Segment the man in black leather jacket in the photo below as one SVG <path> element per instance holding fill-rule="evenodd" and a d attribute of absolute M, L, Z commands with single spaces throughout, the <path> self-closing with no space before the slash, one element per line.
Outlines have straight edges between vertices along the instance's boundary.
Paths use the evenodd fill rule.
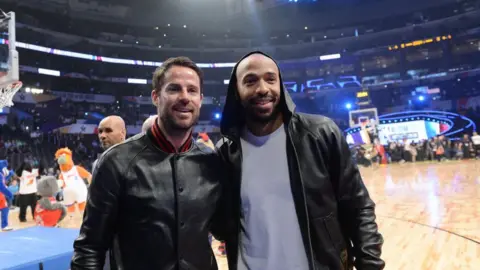
<path fill-rule="evenodd" d="M 210 230 L 218 238 L 222 238 L 216 226 L 220 205 L 221 187 L 218 179 L 225 179 L 220 169 L 221 160 L 215 152 L 207 147 L 195 144 L 192 135 L 193 126 L 198 119 L 201 105 L 203 78 L 200 69 L 188 58 L 178 57 L 169 59 L 154 72 L 152 100 L 157 108 L 158 119 L 147 132 L 135 136 L 120 144 L 113 146 L 102 155 L 97 165 L 89 191 L 89 196 L 79 236 L 74 244 L 74 253 L 71 264 L 71 269 L 102 269 L 104 263 L 106 251 L 110 250 L 112 260 L 111 269 L 142 270 L 217 269 L 217 264 L 208 240 L 208 234 Z"/>
<path fill-rule="evenodd" d="M 260 52 L 252 52 L 240 60 L 233 69 L 221 122 L 221 131 L 224 136 L 216 146 L 224 159 L 231 174 L 229 178 L 233 192 L 233 205 L 231 209 L 230 227 L 233 231 L 226 240 L 229 270 L 245 269 L 279 270 L 306 269 L 317 270 L 352 269 L 354 265 L 358 270 L 371 269 L 383 269 L 385 264 L 380 258 L 383 241 L 375 221 L 374 204 L 370 197 L 357 168 L 352 161 L 350 151 L 342 133 L 334 122 L 326 117 L 295 112 L 294 105 L 283 85 L 277 64 L 268 56 Z"/>

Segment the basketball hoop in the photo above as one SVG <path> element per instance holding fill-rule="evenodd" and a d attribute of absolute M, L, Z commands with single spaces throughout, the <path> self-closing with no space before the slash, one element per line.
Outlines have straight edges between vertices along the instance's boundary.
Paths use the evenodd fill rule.
<path fill-rule="evenodd" d="M 13 106 L 13 102 L 12 100 L 15 94 L 20 90 L 23 85 L 22 81 L 19 81 L 12 83 L 2 87 L 0 87 L 0 110 L 4 107 L 9 107 Z"/>

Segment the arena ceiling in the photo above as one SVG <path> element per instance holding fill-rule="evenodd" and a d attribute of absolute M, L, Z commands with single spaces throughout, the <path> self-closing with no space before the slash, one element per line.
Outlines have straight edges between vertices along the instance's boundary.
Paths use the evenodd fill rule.
<path fill-rule="evenodd" d="M 0 9 L 2 2 L 18 6 L 25 6 L 34 7 L 48 11 L 67 13 L 72 17 L 87 18 L 93 20 L 113 21 L 125 24 L 143 25 L 152 27 L 170 24 L 181 25 L 187 25 L 198 31 L 217 29 L 221 32 L 238 30 L 245 31 L 260 29 L 266 31 L 290 31 L 294 29 L 302 29 L 308 25 L 315 26 L 315 28 L 325 28 L 354 23 L 412 12 L 434 6 L 455 2 L 455 0 L 356 0 L 319 0 L 315 1 L 301 0 L 296 3 L 285 0 L 142 0 L 23 0 L 0 0 Z"/>

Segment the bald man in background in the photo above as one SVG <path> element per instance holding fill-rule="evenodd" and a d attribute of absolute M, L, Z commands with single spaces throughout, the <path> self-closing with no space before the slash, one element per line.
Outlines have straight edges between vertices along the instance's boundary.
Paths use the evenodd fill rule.
<path fill-rule="evenodd" d="M 100 142 L 101 148 L 105 151 L 111 147 L 116 144 L 122 143 L 126 138 L 126 126 L 124 120 L 120 116 L 112 115 L 108 116 L 101 120 L 98 127 L 98 137 Z M 103 270 L 110 270 L 110 255 L 108 251 L 106 257 L 106 258 Z M 92 167 L 92 176 L 97 163 L 98 159 L 93 162 Z"/>
<path fill-rule="evenodd" d="M 108 116 L 101 120 L 98 127 L 98 136 L 101 146 L 104 151 L 108 149 L 112 146 L 116 144 L 121 143 L 126 140 L 126 126 L 124 120 L 120 116 L 112 115 L 113 116 Z M 92 174 L 98 160 L 98 159 L 94 161 L 92 168 Z"/>
<path fill-rule="evenodd" d="M 156 118 L 157 120 L 157 115 L 151 115 L 145 120 L 142 126 L 142 133 L 144 133 L 152 127 L 155 122 Z"/>

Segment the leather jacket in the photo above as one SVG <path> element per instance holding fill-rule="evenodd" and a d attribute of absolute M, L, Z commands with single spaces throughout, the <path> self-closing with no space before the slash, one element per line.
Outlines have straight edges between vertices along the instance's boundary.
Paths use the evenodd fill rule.
<path fill-rule="evenodd" d="M 292 193 L 310 269 L 317 270 L 352 269 L 354 265 L 358 270 L 371 269 L 383 269 L 385 264 L 380 258 L 383 241 L 375 221 L 374 203 L 370 198 L 357 167 L 352 161 L 350 150 L 342 133 L 335 123 L 326 117 L 295 112 L 295 105 L 284 88 L 281 94 L 281 104 L 287 135 L 287 155 Z M 230 270 L 236 270 L 239 250 L 239 238 L 241 227 L 240 219 L 242 215 L 241 202 L 242 152 L 240 140 L 241 130 L 245 122 L 243 109 L 237 97 L 235 67 L 231 78 L 221 122 L 221 131 L 224 136 L 217 145 L 219 152 L 227 164 L 232 194 L 231 216 L 229 225 L 232 232 L 226 240 L 227 253 Z"/>
<path fill-rule="evenodd" d="M 139 134 L 107 150 L 98 161 L 89 191 L 89 195 L 80 234 L 74 244 L 74 253 L 71 265 L 71 270 L 84 269 L 103 269 L 106 251 L 110 249 L 111 269 L 134 270 L 171 270 L 175 269 L 204 270 L 212 270 L 217 269 L 216 261 L 208 240 L 209 231 L 217 232 L 216 212 L 221 193 L 220 179 L 224 179 L 219 168 L 220 158 L 213 150 L 193 142 L 190 150 L 180 153 L 168 153 L 161 150 L 154 142 L 152 131 L 145 134 Z"/>

